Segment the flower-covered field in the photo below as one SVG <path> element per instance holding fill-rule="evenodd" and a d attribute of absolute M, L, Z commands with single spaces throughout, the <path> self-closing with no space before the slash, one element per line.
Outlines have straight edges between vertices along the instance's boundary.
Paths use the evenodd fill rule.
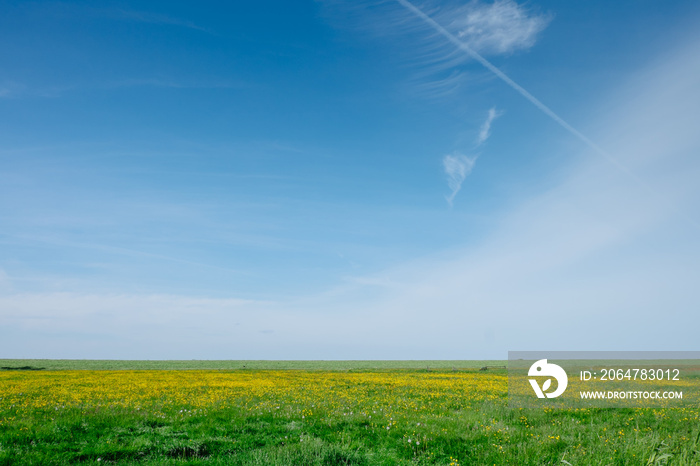
<path fill-rule="evenodd" d="M 521 410 L 507 408 L 507 380 L 505 371 L 317 371 L 299 370 L 173 371 L 143 370 L 131 371 L 0 371 L 0 465 L 20 464 L 131 463 L 166 464 L 368 464 L 443 464 L 447 465 L 488 464 L 700 464 L 700 409 Z"/>

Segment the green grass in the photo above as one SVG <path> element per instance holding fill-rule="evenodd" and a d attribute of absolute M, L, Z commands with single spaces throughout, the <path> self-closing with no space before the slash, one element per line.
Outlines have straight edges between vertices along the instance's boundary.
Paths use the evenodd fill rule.
<path fill-rule="evenodd" d="M 466 411 L 456 411 L 438 421 L 423 417 L 411 419 L 429 424 L 435 433 L 426 449 L 407 443 L 406 434 L 413 435 L 409 428 L 388 432 L 378 429 L 369 429 L 363 419 L 302 421 L 269 414 L 246 415 L 235 409 L 227 409 L 184 417 L 168 411 L 161 417 L 128 412 L 98 412 L 73 409 L 50 416 L 42 413 L 23 418 L 12 426 L 0 428 L 0 465 L 93 464 L 220 464 L 243 465 L 337 465 L 451 464 L 450 458 L 460 459 L 458 464 L 509 464 L 538 465 L 573 464 L 578 465 L 699 464 L 698 424 L 690 424 L 673 415 L 661 418 L 651 411 L 597 410 L 583 414 L 569 412 L 511 411 L 499 403 L 485 403 Z M 492 431 L 483 429 L 492 424 Z"/>
<path fill-rule="evenodd" d="M 62 359 L 58 360 L 48 359 L 0 359 L 0 367 L 11 367 L 15 368 L 26 367 L 39 368 L 47 370 L 238 370 L 242 369 L 263 370 L 291 369 L 308 370 L 379 370 L 402 369 L 471 369 L 494 365 L 506 365 L 506 361 L 480 360 L 379 360 L 375 361 L 367 360 L 212 360 L 80 360 Z"/>
<path fill-rule="evenodd" d="M 26 410 L 16 404 L 0 406 L 0 465 L 140 464 L 159 465 L 438 465 L 700 465 L 700 408 L 668 409 L 594 409 L 574 410 L 508 409 L 504 391 L 490 398 L 456 399 L 446 404 L 429 392 L 418 398 L 428 409 L 414 410 L 396 404 L 398 390 L 405 390 L 405 401 L 413 400 L 410 388 L 375 385 L 364 387 L 365 400 L 346 399 L 344 413 L 320 408 L 318 399 L 267 399 L 261 404 L 256 400 L 204 410 L 194 409 L 185 402 L 176 405 L 164 402 L 142 410 L 105 406 L 83 406 Z M 234 368 L 243 363 L 252 369 L 255 364 L 297 369 L 382 370 L 398 362 L 375 361 L 145 361 L 166 369 Z M 449 373 L 454 366 L 483 380 L 486 386 L 505 371 L 477 371 L 484 361 L 400 361 L 401 369 L 414 374 L 405 364 L 417 364 L 422 374 L 429 365 Z M 78 361 L 2 360 L 0 366 L 62 368 L 87 368 Z M 90 368 L 115 369 L 110 363 L 129 369 L 145 369 L 141 361 L 90 361 Z M 374 416 L 371 421 L 361 411 L 369 402 Z M 31 377 L 17 372 L 13 377 Z M 314 416 L 301 414 L 313 410 Z"/>

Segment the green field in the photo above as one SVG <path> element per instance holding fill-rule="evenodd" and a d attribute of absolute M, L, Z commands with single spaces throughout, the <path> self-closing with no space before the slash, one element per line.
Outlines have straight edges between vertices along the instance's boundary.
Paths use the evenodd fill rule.
<path fill-rule="evenodd" d="M 479 370 L 483 365 L 502 365 L 492 361 L 90 361 L 0 360 L 0 366 L 16 369 L 0 371 L 0 465 L 107 464 L 356 465 L 517 465 L 603 465 L 700 464 L 700 408 L 662 409 L 510 409 L 507 405 L 507 379 L 505 369 Z M 23 367 L 41 368 L 45 370 L 16 370 Z"/>

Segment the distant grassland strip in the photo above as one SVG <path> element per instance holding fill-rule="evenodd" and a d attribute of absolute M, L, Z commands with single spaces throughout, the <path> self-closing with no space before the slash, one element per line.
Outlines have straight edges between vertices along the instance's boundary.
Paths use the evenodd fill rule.
<path fill-rule="evenodd" d="M 321 360 L 82 360 L 60 359 L 0 359 L 0 367 L 26 367 L 39 368 L 47 370 L 229 370 L 248 369 L 271 370 L 275 369 L 286 370 L 296 369 L 301 370 L 376 370 L 399 369 L 471 369 L 494 365 L 505 365 L 507 361 L 475 360 Z"/>

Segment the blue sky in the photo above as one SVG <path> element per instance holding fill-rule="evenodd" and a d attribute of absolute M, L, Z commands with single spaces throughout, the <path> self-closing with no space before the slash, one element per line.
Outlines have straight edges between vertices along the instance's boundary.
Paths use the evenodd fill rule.
<path fill-rule="evenodd" d="M 694 1 L 556 2 L 350 2 L 331 0 L 310 2 L 195 3 L 191 2 L 0 2 L 0 357 L 244 359 L 433 359 L 505 358 L 507 350 L 695 350 L 700 271 L 700 160 L 700 37 L 695 30 L 700 9 Z"/>

